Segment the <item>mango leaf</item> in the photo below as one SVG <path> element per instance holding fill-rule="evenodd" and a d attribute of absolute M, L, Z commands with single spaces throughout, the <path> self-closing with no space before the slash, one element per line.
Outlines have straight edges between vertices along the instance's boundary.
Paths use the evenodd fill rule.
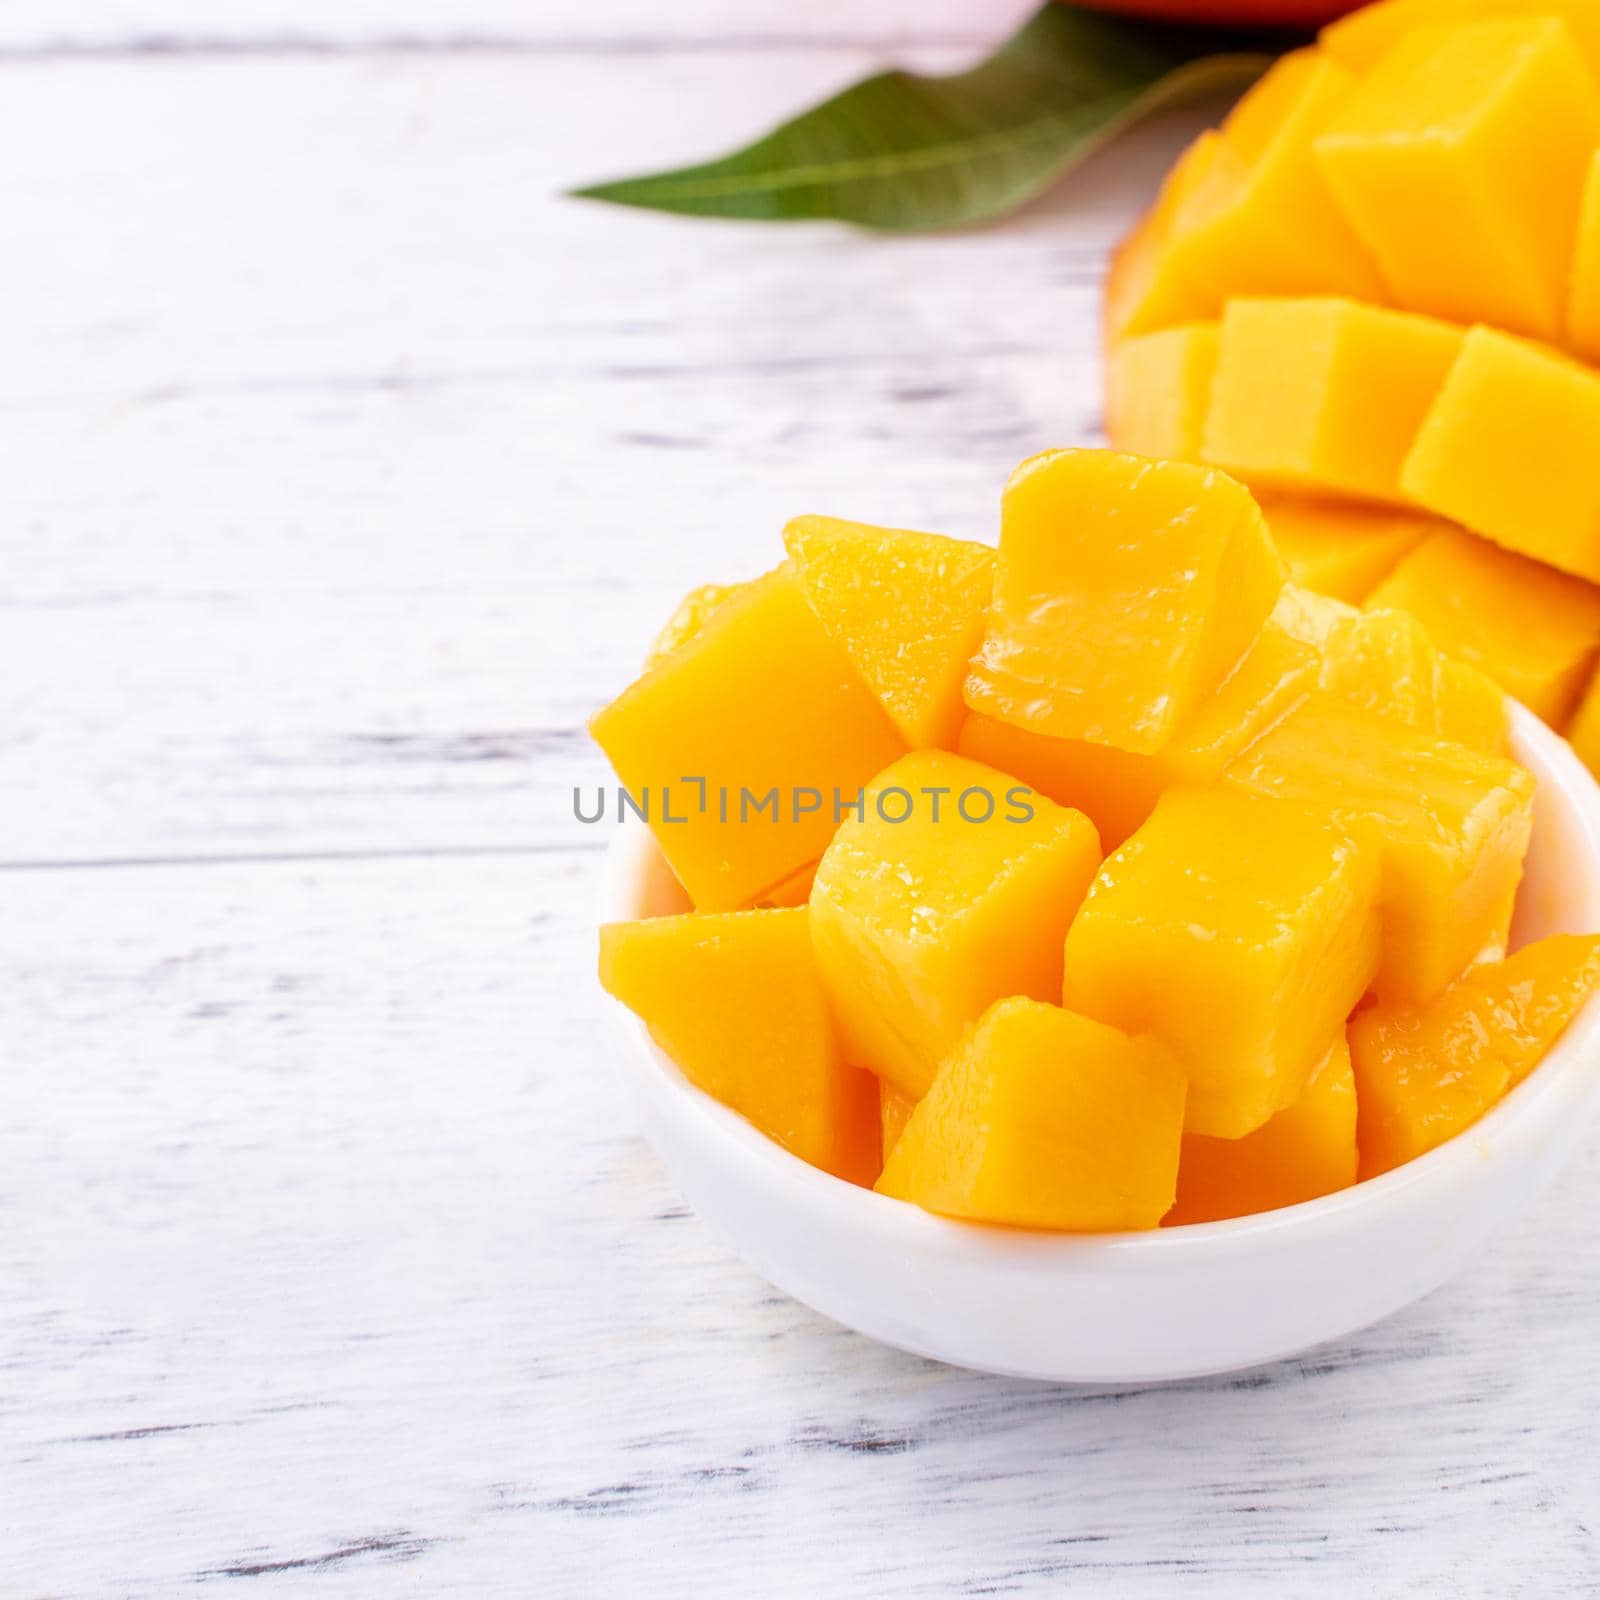
<path fill-rule="evenodd" d="M 1242 85 L 1261 72 L 1283 38 L 1175 26 L 1110 16 L 1050 2 L 983 63 L 954 76 L 933 77 L 893 71 L 865 79 L 736 153 L 705 164 L 578 189 L 578 197 L 692 215 L 771 221 L 828 218 L 882 230 L 917 231 L 974 223 L 1007 212 L 1038 194 L 1115 133 L 1160 107 L 1215 89 Z"/>

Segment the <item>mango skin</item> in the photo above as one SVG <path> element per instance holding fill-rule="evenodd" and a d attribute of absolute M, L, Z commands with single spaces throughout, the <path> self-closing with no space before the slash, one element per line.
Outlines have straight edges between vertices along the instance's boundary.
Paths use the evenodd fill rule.
<path fill-rule="evenodd" d="M 1184 1073 L 1168 1052 L 1151 1039 L 1133 1038 L 1062 1009 L 1019 996 L 996 1001 L 943 1064 L 886 1160 L 876 1191 L 951 1217 L 1028 1228 L 1094 1232 L 1152 1229 L 1171 1205 L 1176 1183 L 1185 1091 Z"/>

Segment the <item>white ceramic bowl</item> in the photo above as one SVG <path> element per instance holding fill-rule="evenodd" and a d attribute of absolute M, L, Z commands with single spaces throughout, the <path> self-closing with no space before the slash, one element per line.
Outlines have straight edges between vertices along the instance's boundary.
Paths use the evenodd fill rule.
<path fill-rule="evenodd" d="M 787 1153 L 734 1113 L 690 1085 L 631 1015 L 622 1072 L 651 1142 L 694 1207 L 763 1277 L 828 1317 L 890 1345 L 964 1367 L 1032 1378 L 1088 1382 L 1149 1382 L 1216 1373 L 1269 1362 L 1369 1325 L 1429 1292 L 1469 1260 L 1529 1204 L 1569 1155 L 1600 1098 L 1600 1003 L 1590 1003 L 1536 1070 L 1472 1129 L 1398 1170 L 1323 1199 L 1243 1219 L 1134 1234 L 1079 1236 L 1028 1233 L 951 1221 L 836 1180 Z M 1515 945 L 1552 933 L 1600 930 L 1600 790 L 1563 741 L 1519 707 L 1514 720 L 1515 751 L 1538 779 L 1535 828 L 1513 934 Z M 662 911 L 659 857 L 643 827 L 622 832 L 608 858 L 605 918 L 626 919 Z"/>

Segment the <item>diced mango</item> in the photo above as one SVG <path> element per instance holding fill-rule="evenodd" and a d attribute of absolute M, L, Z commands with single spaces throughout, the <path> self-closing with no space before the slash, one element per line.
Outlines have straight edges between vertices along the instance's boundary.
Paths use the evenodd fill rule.
<path fill-rule="evenodd" d="M 1381 0 L 1338 19 L 1323 29 L 1318 42 L 1325 53 L 1360 76 L 1372 70 L 1406 35 L 1421 27 L 1450 22 L 1464 23 L 1500 18 L 1525 19 L 1530 13 L 1563 19 L 1594 74 L 1600 79 L 1600 5 L 1594 0 L 1538 0 L 1535 6 L 1527 0 Z"/>
<path fill-rule="evenodd" d="M 883 1161 L 887 1160 L 915 1109 L 917 1101 L 902 1093 L 886 1079 L 878 1079 L 881 1129 L 881 1149 Z"/>
<path fill-rule="evenodd" d="M 1310 698 L 1234 762 L 1223 779 L 1228 786 L 1323 812 L 1378 851 L 1382 861 L 1383 955 L 1374 986 L 1380 1000 L 1421 1003 L 1436 997 L 1502 928 L 1520 874 L 1531 828 L 1534 779 L 1516 763 L 1443 741 L 1358 709 L 1323 693 Z"/>
<path fill-rule="evenodd" d="M 1257 506 L 1241 485 L 1203 468 L 1099 451 L 1063 450 L 1036 455 L 1013 473 L 1003 497 L 1000 546 L 986 636 L 965 684 L 969 708 L 1033 732 L 1106 744 L 1139 753 L 1159 751 L 1186 717 L 1228 676 L 1249 648 L 1281 590 L 1284 569 Z"/>
<path fill-rule="evenodd" d="M 1274 624 L 1315 646 L 1320 655 L 1319 687 L 1346 703 L 1407 727 L 1493 755 L 1506 754 L 1510 718 L 1503 693 L 1486 675 L 1437 649 L 1426 629 L 1407 611 L 1379 607 L 1364 612 L 1335 599 L 1289 586 L 1274 613 Z"/>
<path fill-rule="evenodd" d="M 1371 260 L 1339 208 L 1314 155 L 1314 143 L 1345 106 L 1356 86 L 1354 77 L 1339 64 L 1309 49 L 1283 56 L 1233 110 L 1222 127 L 1220 144 L 1175 202 L 1161 247 L 1164 272 L 1204 292 L 1206 315 L 1213 315 L 1228 297 L 1240 294 L 1282 295 L 1339 294 L 1370 300 L 1383 298 L 1382 285 Z"/>
<path fill-rule="evenodd" d="M 1399 607 L 1421 620 L 1434 642 L 1455 657 L 1481 670 L 1545 721 L 1560 729 L 1572 712 L 1600 652 L 1600 589 L 1455 529 L 1441 528 L 1406 558 L 1372 596 L 1369 605 Z"/>
<path fill-rule="evenodd" d="M 802 906 L 808 903 L 817 866 L 817 862 L 811 862 L 787 878 L 759 893 L 755 898 L 755 906 L 768 908 Z"/>
<path fill-rule="evenodd" d="M 1170 171 L 1155 202 L 1113 253 L 1104 288 L 1103 331 L 1108 346 L 1123 338 L 1205 318 L 1213 312 L 1208 291 L 1185 281 L 1166 248 L 1174 216 L 1206 175 L 1222 149 L 1221 135 L 1215 130 L 1205 130 L 1184 150 Z"/>
<path fill-rule="evenodd" d="M 1292 583 L 1357 605 L 1439 523 L 1434 519 L 1404 511 L 1323 500 L 1259 496 L 1275 543 L 1285 560 Z"/>
<path fill-rule="evenodd" d="M 1590 363 L 1600 363 L 1600 151 L 1596 151 L 1590 163 L 1584 186 L 1569 284 L 1567 335 L 1569 344 Z"/>
<path fill-rule="evenodd" d="M 842 645 L 910 748 L 952 746 L 965 712 L 961 694 L 968 661 L 979 645 L 992 588 L 994 552 L 984 544 L 809 515 L 792 520 L 783 537 L 805 594 L 828 634 Z"/>
<path fill-rule="evenodd" d="M 835 792 L 852 802 L 863 784 L 904 751 L 905 744 L 841 646 L 827 635 L 790 572 L 781 567 L 717 607 L 702 628 L 593 718 L 590 729 L 635 802 L 648 805 L 650 827 L 669 863 L 699 910 L 738 908 L 819 857 L 835 829 Z"/>
<path fill-rule="evenodd" d="M 1462 343 L 1461 331 L 1431 318 L 1333 299 L 1235 299 L 1228 304 L 1222 317 L 1217 374 L 1203 441 L 1203 459 L 1282 489 L 1341 494 L 1390 503 L 1402 501 L 1399 471 Z"/>
<path fill-rule="evenodd" d="M 900 759 L 869 785 L 861 817 L 847 816 L 819 864 L 810 902 L 813 943 L 845 1055 L 915 1098 L 925 1093 L 938 1063 L 993 1000 L 1008 995 L 1057 996 L 1060 988 L 1061 941 L 1099 863 L 1098 838 L 1087 817 L 1057 805 L 1002 773 L 946 752 L 921 751 Z"/>
<path fill-rule="evenodd" d="M 1066 939 L 1064 997 L 1068 1007 L 1130 1032 L 1148 1032 L 1168 1045 L 1190 1075 L 1186 1129 L 1228 1139 L 1246 1135 L 1297 1098 L 1374 975 L 1378 961 L 1377 852 L 1311 812 L 1237 792 L 1168 790 L 1144 826 L 1105 861 Z"/>
<path fill-rule="evenodd" d="M 805 908 L 662 917 L 602 927 L 600 935 L 600 979 L 605 989 L 641 1017 L 660 1046 L 692 1083 L 737 1112 L 799 1158 L 854 1183 L 871 1184 L 879 1166 L 879 1105 L 872 1076 L 845 1064 L 836 1046 L 813 958 Z"/>
<path fill-rule="evenodd" d="M 1106 407 L 1105 432 L 1113 449 L 1157 459 L 1197 461 L 1217 360 L 1218 332 L 1215 322 L 1185 325 L 1121 341 L 1107 352 L 1105 379 Z"/>
<path fill-rule="evenodd" d="M 1574 750 L 1591 773 L 1600 774 L 1600 672 L 1591 679 L 1565 734 Z"/>
<path fill-rule="evenodd" d="M 698 636 L 713 613 L 727 600 L 744 588 L 743 584 L 730 585 L 711 583 L 698 586 L 687 593 L 654 639 L 644 662 L 644 670 L 650 671 L 681 645 Z"/>
<path fill-rule="evenodd" d="M 1423 1154 L 1471 1125 L 1540 1061 L 1584 1003 L 1600 977 L 1600 937 L 1559 935 L 1531 944 L 1502 962 L 1475 967 L 1429 1006 L 1371 1008 L 1352 1019 L 1350 1034 L 1357 1088 L 1361 1177 L 1370 1178 Z"/>
<path fill-rule="evenodd" d="M 1121 844 L 1147 818 L 1163 790 L 1176 786 L 1205 787 L 1214 783 L 1234 757 L 1290 711 L 1315 687 L 1320 665 L 1317 651 L 1269 619 L 1234 672 L 1183 722 L 1166 745 L 1153 755 L 1140 755 L 1087 741 L 1050 738 L 973 712 L 959 737 L 959 752 L 1019 778 L 1057 802 L 1083 811 L 1094 823 L 1106 850 Z"/>
<path fill-rule="evenodd" d="M 1164 1226 L 1195 1224 L 1254 1214 L 1304 1202 L 1352 1185 L 1357 1177 L 1357 1101 L 1349 1047 L 1343 1029 L 1297 1099 L 1252 1133 L 1234 1141 L 1191 1133 L 1183 1136 L 1175 1205 L 1162 1221 Z"/>
<path fill-rule="evenodd" d="M 941 1068 L 886 1161 L 877 1191 L 952 1217 L 1023 1227 L 1095 1232 L 1154 1228 L 1172 1203 L 1176 1183 L 1185 1091 L 1184 1072 L 1153 1039 L 1135 1038 L 1047 1003 L 1009 997 L 993 1005 Z"/>
<path fill-rule="evenodd" d="M 1600 95 L 1566 27 L 1556 20 L 1537 16 L 1421 28 L 1409 33 L 1381 60 L 1315 144 L 1323 172 L 1399 304 L 1462 323 L 1484 321 L 1541 338 L 1560 337 L 1583 178 L 1600 135 Z"/>
<path fill-rule="evenodd" d="M 1589 580 L 1600 582 L 1600 409 L 1600 375 L 1558 352 L 1481 326 L 1470 331 L 1411 448 L 1402 473 L 1403 490 L 1418 503 L 1455 520 L 1502 545 Z"/>

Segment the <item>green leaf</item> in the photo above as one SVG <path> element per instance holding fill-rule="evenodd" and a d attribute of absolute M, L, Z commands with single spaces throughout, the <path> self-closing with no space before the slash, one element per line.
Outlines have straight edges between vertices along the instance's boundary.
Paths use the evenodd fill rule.
<path fill-rule="evenodd" d="M 684 214 L 769 221 L 830 218 L 884 230 L 915 231 L 972 223 L 1010 211 L 1038 193 L 1114 134 L 1157 108 L 1214 88 L 1244 84 L 1261 71 L 1281 40 L 1117 18 L 1050 2 L 984 63 L 952 77 L 924 77 L 896 70 L 868 78 L 734 154 L 705 164 L 576 190 L 579 197 Z"/>

